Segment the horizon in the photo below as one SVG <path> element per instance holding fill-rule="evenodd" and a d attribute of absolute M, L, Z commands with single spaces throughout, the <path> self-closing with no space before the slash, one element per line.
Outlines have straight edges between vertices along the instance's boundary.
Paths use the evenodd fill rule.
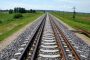
<path fill-rule="evenodd" d="M 26 9 L 30 9 L 41 10 L 50 10 L 63 11 L 73 12 L 73 7 L 76 7 L 76 12 L 90 13 L 90 8 L 88 8 L 90 5 L 90 1 L 86 0 L 82 0 L 84 1 L 80 0 L 79 1 L 77 0 L 68 0 L 70 1 L 66 0 L 48 0 L 50 1 L 46 0 L 30 0 L 32 1 L 26 0 L 10 0 L 6 1 L 8 0 L 2 0 L 4 1 L 0 2 L 0 8 L 1 10 L 12 9 L 16 7 L 22 7 Z"/>

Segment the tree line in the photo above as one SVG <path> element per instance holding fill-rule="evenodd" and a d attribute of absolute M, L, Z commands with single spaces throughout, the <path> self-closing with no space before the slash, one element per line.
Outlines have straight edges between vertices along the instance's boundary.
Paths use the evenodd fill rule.
<path fill-rule="evenodd" d="M 17 7 L 13 9 L 10 9 L 9 11 L 10 15 L 12 13 L 36 13 L 36 11 L 31 9 L 29 10 L 24 9 L 26 8 Z"/>

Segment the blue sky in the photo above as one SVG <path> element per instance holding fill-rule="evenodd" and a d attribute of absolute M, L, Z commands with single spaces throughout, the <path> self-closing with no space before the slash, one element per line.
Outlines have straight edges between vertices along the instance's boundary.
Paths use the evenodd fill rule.
<path fill-rule="evenodd" d="M 73 8 L 74 5 L 76 7 L 76 11 L 79 12 L 89 12 L 90 14 L 90 0 L 1 0 L 0 3 L 0 9 L 13 9 L 15 7 L 23 7 L 27 9 L 40 9 L 51 10 L 55 10 L 68 11 L 73 11 L 72 7 Z"/>

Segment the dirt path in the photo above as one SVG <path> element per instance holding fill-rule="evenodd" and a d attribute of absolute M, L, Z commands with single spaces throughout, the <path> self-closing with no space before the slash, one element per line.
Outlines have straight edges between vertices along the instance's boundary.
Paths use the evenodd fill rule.
<path fill-rule="evenodd" d="M 80 38 L 86 43 L 90 46 L 90 38 L 88 38 L 88 37 L 84 35 L 79 33 L 75 33 L 77 37 L 78 36 Z M 75 29 L 70 26 L 59 19 L 54 16 L 57 20 L 58 20 L 70 30 L 72 30 L 77 31 Z"/>
<path fill-rule="evenodd" d="M 24 27 L 18 31 L 14 33 L 10 36 L 2 41 L 0 41 L 0 51 L 6 47 L 8 45 L 14 40 L 23 32 L 25 31 L 27 27 L 28 27 L 37 20 L 41 17 L 40 15 L 40 17 L 36 19 L 36 20 L 31 23 L 28 24 Z"/>

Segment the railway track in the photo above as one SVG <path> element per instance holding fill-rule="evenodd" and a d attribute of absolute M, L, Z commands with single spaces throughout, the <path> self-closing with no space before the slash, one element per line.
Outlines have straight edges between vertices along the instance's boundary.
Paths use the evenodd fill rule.
<path fill-rule="evenodd" d="M 69 36 L 66 31 L 67 31 L 67 28 L 60 23 L 58 23 L 58 21 L 54 19 L 53 18 L 50 14 L 47 13 L 42 19 L 43 20 L 39 20 L 41 21 L 37 26 L 39 27 L 35 28 L 35 29 L 34 33 L 29 37 L 28 37 L 23 40 L 25 41 L 21 43 L 18 49 L 13 55 L 10 59 L 9 57 L 8 60 L 89 60 L 89 55 L 90 53 L 87 55 L 82 55 L 82 52 L 78 52 L 82 50 L 78 50 L 77 46 L 78 48 L 78 45 L 77 44 L 79 41 L 76 43 L 76 41 L 70 38 L 67 37 L 67 35 Z M 84 45 L 88 47 L 88 50 L 85 52 L 90 52 L 90 48 L 89 46 L 87 46 L 86 44 Z M 7 59 L 3 59 L 1 60 L 5 60 Z M 27 34 L 29 33 L 28 31 Z M 73 42 L 75 41 L 75 43 Z M 60 24 L 62 25 L 59 25 Z M 80 43 L 79 44 L 80 46 Z"/>
<path fill-rule="evenodd" d="M 46 24 L 45 25 L 43 34 L 41 42 L 39 49 L 39 54 L 38 52 L 37 60 L 60 60 L 60 55 L 58 46 L 55 39 L 55 35 L 54 34 L 50 23 L 49 16 L 47 14 Z"/>
<path fill-rule="evenodd" d="M 80 58 L 78 54 L 76 52 L 74 48 L 67 39 L 62 32 L 54 22 L 52 19 L 48 19 L 50 18 L 48 14 L 43 20 L 35 34 L 29 43 L 29 46 L 28 44 L 25 50 L 21 56 L 20 56 L 19 60 L 80 60 Z M 15 59 L 19 58 L 17 57 L 19 53 L 15 53 L 16 57 L 15 55 Z M 25 41 L 25 43 L 27 42 L 29 41 Z M 46 19 L 46 23 L 45 21 Z M 44 26 L 45 24 L 45 28 Z"/>

